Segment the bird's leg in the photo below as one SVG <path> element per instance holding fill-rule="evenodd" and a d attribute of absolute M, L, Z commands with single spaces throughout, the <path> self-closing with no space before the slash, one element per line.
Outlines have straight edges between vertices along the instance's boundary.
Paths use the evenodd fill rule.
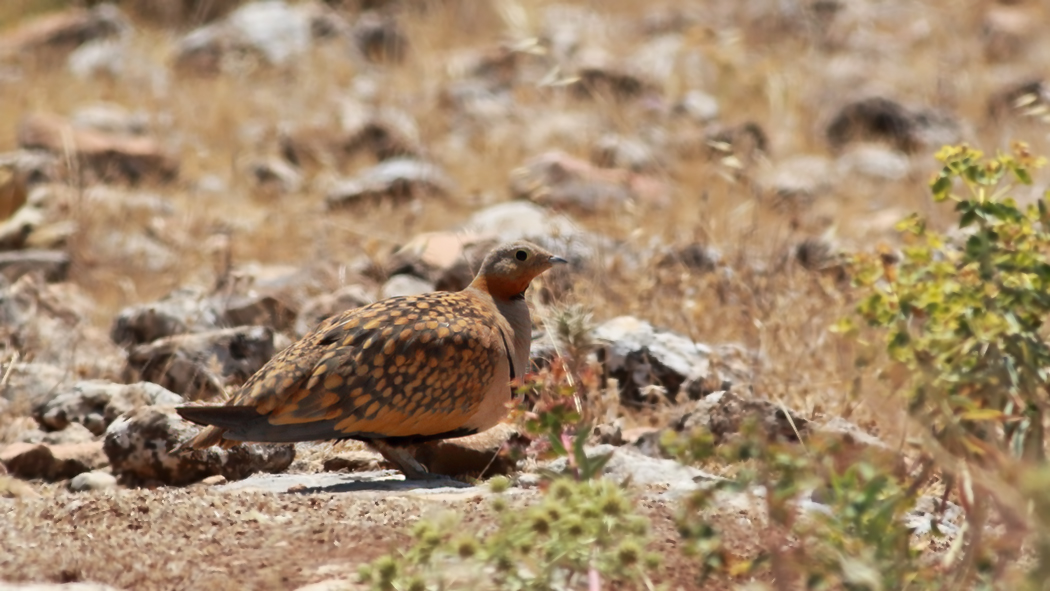
<path fill-rule="evenodd" d="M 398 468 L 404 475 L 407 480 L 439 480 L 450 479 L 444 475 L 431 473 L 423 466 L 404 448 L 393 446 L 379 439 L 367 442 L 373 447 L 387 460 Z"/>

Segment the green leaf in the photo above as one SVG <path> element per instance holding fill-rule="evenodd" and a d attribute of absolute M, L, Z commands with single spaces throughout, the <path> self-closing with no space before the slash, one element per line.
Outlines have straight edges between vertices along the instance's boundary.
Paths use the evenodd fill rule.
<path fill-rule="evenodd" d="M 963 170 L 962 173 L 963 178 L 968 181 L 975 184 L 981 184 L 980 180 L 982 176 L 982 171 L 978 166 L 971 164 L 967 164 Z"/>
<path fill-rule="evenodd" d="M 856 333 L 857 329 L 856 323 L 851 318 L 843 317 L 831 325 L 828 330 L 834 334 L 851 335 Z"/>
<path fill-rule="evenodd" d="M 552 432 L 548 434 L 548 439 L 554 451 L 559 457 L 568 455 L 568 451 L 562 442 L 560 434 Z"/>
<path fill-rule="evenodd" d="M 943 172 L 931 183 L 931 188 L 935 201 L 944 201 L 949 195 L 952 183 L 950 178 Z"/>
<path fill-rule="evenodd" d="M 1017 178 L 1020 183 L 1027 185 L 1031 185 L 1033 181 L 1030 174 L 1027 169 L 1020 165 L 1013 163 L 1010 167 L 1012 171 Z"/>

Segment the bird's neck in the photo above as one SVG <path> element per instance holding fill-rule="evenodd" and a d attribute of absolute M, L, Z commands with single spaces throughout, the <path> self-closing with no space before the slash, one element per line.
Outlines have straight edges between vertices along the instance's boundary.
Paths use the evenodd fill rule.
<path fill-rule="evenodd" d="M 479 292 L 490 294 L 494 300 L 516 300 L 529 287 L 530 280 L 518 280 L 495 276 L 488 276 L 478 275 L 472 282 L 469 287 Z"/>

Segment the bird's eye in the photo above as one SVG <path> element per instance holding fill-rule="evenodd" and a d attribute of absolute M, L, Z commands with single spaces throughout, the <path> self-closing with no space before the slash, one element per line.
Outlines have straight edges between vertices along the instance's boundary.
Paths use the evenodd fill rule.
<path fill-rule="evenodd" d="M 528 257 L 528 253 L 524 250 L 520 250 L 518 251 L 517 251 L 515 257 L 516 255 L 517 260 L 521 261 L 525 261 Z"/>

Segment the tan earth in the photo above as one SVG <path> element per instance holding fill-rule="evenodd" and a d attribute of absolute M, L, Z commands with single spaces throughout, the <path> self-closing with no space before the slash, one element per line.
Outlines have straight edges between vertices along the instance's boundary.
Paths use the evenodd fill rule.
<path fill-rule="evenodd" d="M 331 485 L 384 467 L 374 455 L 339 457 L 328 447 L 292 458 L 290 446 L 274 452 L 283 477 L 329 484 L 290 492 L 254 492 L 231 480 L 258 465 L 228 467 L 219 451 L 177 476 L 131 465 L 148 451 L 163 465 L 172 439 L 195 429 L 158 409 L 194 401 L 221 403 L 279 352 L 331 315 L 389 296 L 464 288 L 493 241 L 530 239 L 570 262 L 539 277 L 529 291 L 536 379 L 527 412 L 575 386 L 581 410 L 600 427 L 590 441 L 632 451 L 631 464 L 660 457 L 660 433 L 706 426 L 722 444 L 739 434 L 742 410 L 757 412 L 763 430 L 791 441 L 819 432 L 851 443 L 843 467 L 867 459 L 892 470 L 910 466 L 904 450 L 916 431 L 897 392 L 905 376 L 878 361 L 867 346 L 828 331 L 857 304 L 842 256 L 860 251 L 890 255 L 905 244 L 894 224 L 915 211 L 941 232 L 955 233 L 951 204 L 932 202 L 928 185 L 942 144 L 967 142 L 990 153 L 1024 140 L 1033 154 L 1050 155 L 1050 35 L 1046 0 L 593 1 L 573 0 L 349 0 L 252 2 L 237 0 L 1 0 L 0 28 L 0 459 L 29 449 L 40 462 L 0 462 L 0 583 L 93 581 L 122 589 L 294 589 L 317 582 L 351 580 L 359 564 L 406 546 L 410 524 L 446 507 L 480 530 L 493 523 L 475 489 L 409 492 L 395 484 Z M 675 590 L 697 589 L 698 559 L 685 553 L 673 519 L 681 503 L 654 499 L 669 468 L 665 463 L 634 489 L 664 564 L 654 581 Z M 739 559 L 784 546 L 760 527 L 759 501 L 714 506 L 708 516 Z M 110 428 L 149 415 L 168 439 L 141 437 L 118 453 L 98 455 Z M 1021 202 L 1035 198 L 1050 184 L 1050 168 L 1016 193 Z M 440 449 L 428 459 L 449 472 L 459 460 Z M 525 443 L 524 476 L 536 476 L 536 452 Z M 931 558 L 946 552 L 951 536 L 922 546 Z M 732 476 L 742 465 L 710 463 L 705 470 Z M 81 458 L 55 457 L 50 448 L 92 452 Z M 701 588 L 727 589 L 749 582 L 718 580 Z M 520 503 L 539 493 L 532 488 L 512 487 Z M 493 469 L 514 472 L 514 462 L 502 457 Z M 461 457 L 492 458 L 491 447 Z"/>
<path fill-rule="evenodd" d="M 107 493 L 70 494 L 52 487 L 41 491 L 46 497 L 0 499 L 0 546 L 6 550 L 0 558 L 0 581 L 102 582 L 122 589 L 149 590 L 172 589 L 262 590 L 290 589 L 332 579 L 356 581 L 357 565 L 410 544 L 407 529 L 421 517 L 447 508 L 463 512 L 465 529 L 483 528 L 489 522 L 485 512 L 472 509 L 485 506 L 484 494 L 476 491 L 398 496 L 374 492 L 308 492 L 280 494 L 244 491 L 224 492 L 221 486 L 200 485 L 182 489 L 124 490 Z M 698 569 L 695 561 L 683 554 L 672 511 L 662 503 L 641 502 L 642 511 L 651 521 L 654 550 L 664 558 L 653 583 L 669 583 L 669 589 L 694 589 Z M 727 538 L 737 551 L 747 554 L 749 531 L 735 532 L 732 524 L 739 516 L 729 515 L 715 521 L 727 530 Z M 729 582 L 709 581 L 704 589 L 731 589 Z M 525 502 L 537 493 L 517 493 L 515 502 Z"/>

